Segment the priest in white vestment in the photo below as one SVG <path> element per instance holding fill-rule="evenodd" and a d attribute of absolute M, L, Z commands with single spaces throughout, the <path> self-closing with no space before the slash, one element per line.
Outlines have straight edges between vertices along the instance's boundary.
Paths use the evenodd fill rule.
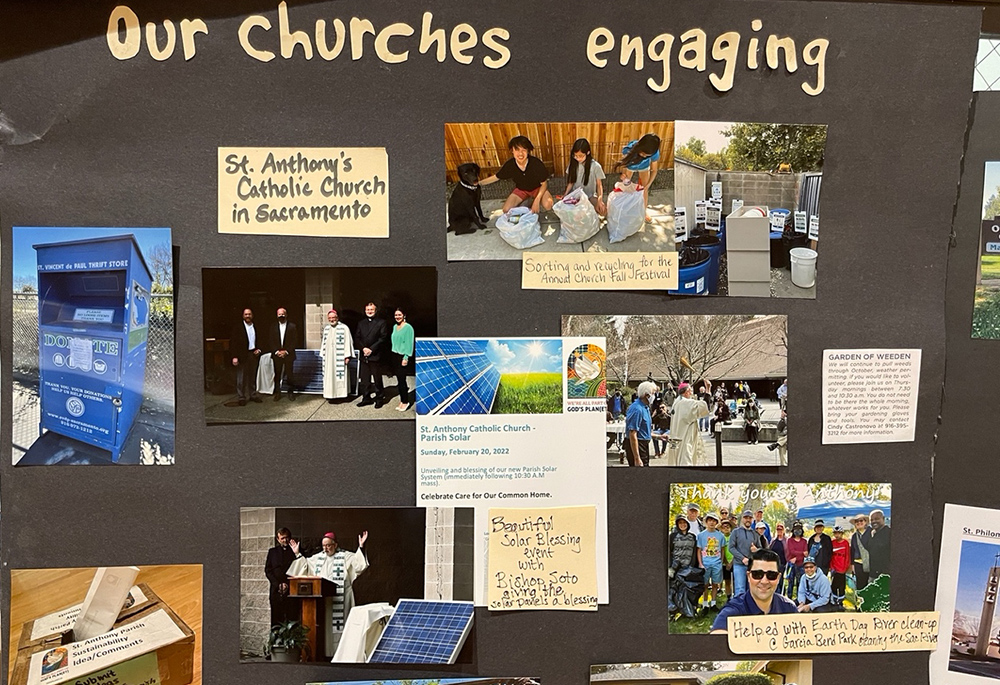
<path fill-rule="evenodd" d="M 353 341 L 351 331 L 347 325 L 339 321 L 338 313 L 334 310 L 330 310 L 327 315 L 328 323 L 323 329 L 322 339 L 320 349 L 320 356 L 323 360 L 323 396 L 332 404 L 334 399 L 347 397 L 349 393 L 349 377 L 348 360 L 352 358 L 354 354 Z"/>
<path fill-rule="evenodd" d="M 343 631 L 346 618 L 355 604 L 352 585 L 357 576 L 367 569 L 369 565 L 363 551 L 363 546 L 369 533 L 365 530 L 358 538 L 358 550 L 353 552 L 338 548 L 335 533 L 327 532 L 322 539 L 322 550 L 308 558 L 301 555 L 298 541 L 292 540 L 289 545 L 297 556 L 285 574 L 289 577 L 302 576 L 321 577 L 335 585 L 337 589 L 335 596 L 327 597 L 327 613 L 330 618 L 326 626 L 326 646 L 327 656 L 332 656 L 336 649 Z"/>
<path fill-rule="evenodd" d="M 704 466 L 709 465 L 698 423 L 699 419 L 708 416 L 710 412 L 706 403 L 693 395 L 693 386 L 682 382 L 678 389 L 679 393 L 671 409 L 670 437 L 672 445 L 670 450 L 668 466 Z"/>

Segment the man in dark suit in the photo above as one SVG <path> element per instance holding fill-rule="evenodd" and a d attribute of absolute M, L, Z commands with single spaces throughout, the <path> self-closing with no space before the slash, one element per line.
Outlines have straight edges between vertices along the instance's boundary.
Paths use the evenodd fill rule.
<path fill-rule="evenodd" d="M 355 347 L 360 351 L 359 372 L 360 393 L 363 397 L 358 407 L 373 404 L 377 410 L 385 404 L 384 396 L 382 360 L 385 356 L 390 337 L 390 332 L 386 321 L 375 318 L 376 308 L 375 303 L 368 303 L 365 308 L 366 317 L 358 324 L 355 335 Z M 370 397 L 373 391 L 375 395 L 374 400 Z"/>
<path fill-rule="evenodd" d="M 288 569 L 295 559 L 296 555 L 289 545 L 291 538 L 290 529 L 282 528 L 277 531 L 276 537 L 278 544 L 269 549 L 266 559 L 265 568 L 265 573 L 270 585 L 269 597 L 270 607 L 270 622 L 272 626 L 298 619 L 298 608 L 295 601 L 289 597 L 289 587 L 287 573 Z"/>
<path fill-rule="evenodd" d="M 277 321 L 271 325 L 269 332 L 269 348 L 274 369 L 274 401 L 280 400 L 281 392 L 281 382 L 283 374 L 288 384 L 288 397 L 290 401 L 295 401 L 293 367 L 295 359 L 295 351 L 299 344 L 297 328 L 295 324 L 287 320 L 287 312 L 285 308 L 277 308 Z"/>
<path fill-rule="evenodd" d="M 237 372 L 237 383 L 238 404 L 243 407 L 248 400 L 258 403 L 262 401 L 257 391 L 256 379 L 261 351 L 262 340 L 253 322 L 253 311 L 249 308 L 243 309 L 242 322 L 233 329 L 230 338 L 230 351 L 233 365 Z"/>

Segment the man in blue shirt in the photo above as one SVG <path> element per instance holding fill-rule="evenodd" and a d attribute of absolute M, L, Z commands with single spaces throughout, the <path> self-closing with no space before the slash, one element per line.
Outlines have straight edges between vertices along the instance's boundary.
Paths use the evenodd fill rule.
<path fill-rule="evenodd" d="M 650 407 L 659 389 L 655 383 L 650 381 L 645 381 L 639 385 L 637 392 L 637 399 L 629 405 L 626 416 L 626 436 L 625 451 L 629 466 L 649 466 L 649 442 L 652 437 L 652 422 Z"/>
<path fill-rule="evenodd" d="M 761 549 L 752 553 L 748 560 L 747 581 L 749 590 L 730 599 L 717 616 L 711 628 L 711 634 L 727 634 L 729 616 L 741 616 L 797 613 L 798 609 L 792 601 L 780 594 L 775 593 L 781 575 L 779 568 L 779 556 L 771 549 Z"/>

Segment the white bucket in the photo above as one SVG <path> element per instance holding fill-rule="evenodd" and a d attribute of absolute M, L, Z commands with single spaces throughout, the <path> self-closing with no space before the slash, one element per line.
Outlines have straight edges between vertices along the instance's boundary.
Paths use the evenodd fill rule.
<path fill-rule="evenodd" d="M 802 288 L 810 288 L 815 285 L 816 263 L 818 253 L 812 249 L 801 247 L 790 249 L 791 273 L 791 279 L 793 284 Z"/>

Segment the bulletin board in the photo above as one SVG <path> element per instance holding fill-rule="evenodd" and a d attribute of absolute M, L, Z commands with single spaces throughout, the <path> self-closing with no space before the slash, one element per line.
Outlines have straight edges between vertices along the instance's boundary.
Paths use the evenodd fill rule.
<path fill-rule="evenodd" d="M 388 45 L 409 58 L 390 64 L 377 57 L 369 34 L 358 60 L 345 53 L 333 60 L 280 55 L 277 2 L 204 2 L 128 2 L 141 23 L 200 18 L 207 24 L 186 60 L 180 35 L 172 56 L 155 61 L 143 42 L 134 58 L 116 59 L 105 37 L 115 3 L 7 2 L 0 62 L 0 237 L 7 246 L 14 226 L 155 226 L 172 228 L 176 324 L 176 464 L 156 467 L 15 468 L 3 462 L 2 589 L 8 597 L 11 569 L 140 564 L 203 564 L 204 681 L 223 685 L 429 677 L 531 675 L 550 685 L 585 683 L 590 663 L 732 659 L 722 637 L 667 635 L 665 557 L 667 493 L 672 482 L 890 482 L 894 499 L 893 610 L 930 610 L 933 606 L 935 513 L 945 497 L 970 486 L 988 503 L 991 480 L 982 476 L 989 435 L 969 436 L 993 415 L 990 351 L 968 341 L 965 303 L 969 293 L 955 282 L 965 244 L 958 233 L 949 266 L 949 236 L 969 115 L 969 87 L 981 17 L 978 8 L 813 2 L 584 3 L 559 7 L 538 3 L 289 3 L 290 22 L 310 35 L 319 19 L 366 17 L 377 28 L 400 22 L 416 29 L 413 37 L 393 37 Z M 240 506 L 414 506 L 415 435 L 411 421 L 206 425 L 203 409 L 202 268 L 281 267 L 436 266 L 438 336 L 558 336 L 561 314 L 788 314 L 788 372 L 796 382 L 795 454 L 788 468 L 609 471 L 610 602 L 595 613 L 477 611 L 474 662 L 435 669 L 239 664 Z M 669 297 L 661 292 L 557 292 L 522 290 L 516 261 L 448 262 L 443 214 L 445 122 L 673 120 L 825 123 L 829 127 L 824 166 L 822 280 L 815 300 Z M 221 235 L 217 230 L 218 147 L 385 147 L 390 178 L 388 238 Z M 821 446 L 821 367 L 824 348 L 922 348 L 915 442 Z M 800 47 L 815 38 L 829 39 L 822 92 L 814 93 L 818 71 L 800 60 L 795 71 L 746 68 L 746 52 L 734 60 L 731 87 L 720 91 L 708 78 L 723 66 L 709 58 L 707 71 L 679 68 L 674 53 L 669 87 L 663 89 L 662 65 L 647 57 L 643 69 L 619 65 L 617 48 L 600 68 L 587 59 L 588 38 L 596 28 L 649 41 L 698 27 L 710 38 L 737 31 L 745 47 L 758 18 L 761 35 L 792 36 Z M 898 682 L 927 683 L 926 653 L 817 656 L 814 682 L 863 683 L 891 671 Z M 425 11 L 445 30 L 467 22 L 480 38 L 468 64 L 417 49 Z M 996 127 L 997 104 L 980 95 L 965 173 Z M 266 16 L 274 28 L 252 32 L 257 47 L 277 54 L 267 63 L 251 57 L 238 40 L 240 24 L 250 15 Z M 11 321 L 12 257 L 4 248 L 2 318 Z M 11 374 L 3 373 L 2 422 L 5 445 L 11 436 Z M 481 39 L 486 30 L 505 28 L 507 61 Z M 11 369 L 12 330 L 3 325 L 3 368 Z M 934 454 L 942 488 L 931 497 Z M 969 393 L 982 391 L 983 405 L 969 404 Z M 964 179 L 958 215 L 967 212 Z"/>

